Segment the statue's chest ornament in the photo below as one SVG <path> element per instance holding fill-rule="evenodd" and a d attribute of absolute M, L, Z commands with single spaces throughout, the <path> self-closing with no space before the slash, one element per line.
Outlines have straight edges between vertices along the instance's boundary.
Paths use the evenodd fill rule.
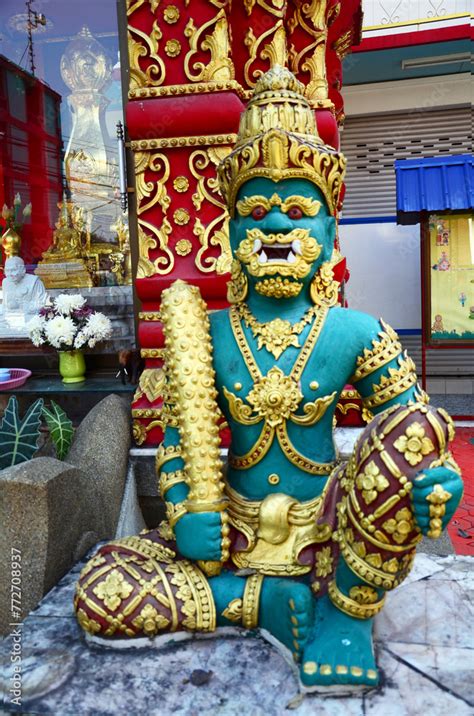
<path fill-rule="evenodd" d="M 244 425 L 255 425 L 263 421 L 263 429 L 256 443 L 247 454 L 239 457 L 234 455 L 230 455 L 230 465 L 237 469 L 245 469 L 259 462 L 267 452 L 276 436 L 283 451 L 291 462 L 304 470 L 313 474 L 328 474 L 329 463 L 316 463 L 300 454 L 294 447 L 289 438 L 286 425 L 288 421 L 304 426 L 311 426 L 320 420 L 336 396 L 336 391 L 329 395 L 302 405 L 303 395 L 299 386 L 302 373 L 321 333 L 328 310 L 325 306 L 315 311 L 316 317 L 311 327 L 307 338 L 297 358 L 289 375 L 285 375 L 281 369 L 274 366 L 263 376 L 251 351 L 241 325 L 239 309 L 235 305 L 230 312 L 230 320 L 235 339 L 254 383 L 245 402 L 224 387 L 223 391 L 228 403 L 232 418 L 237 422 Z M 302 406 L 302 413 L 295 412 Z"/>
<path fill-rule="evenodd" d="M 240 303 L 235 306 L 235 310 L 257 340 L 257 346 L 259 350 L 263 347 L 274 355 L 277 360 L 281 355 L 289 346 L 300 347 L 298 337 L 304 329 L 312 320 L 319 310 L 316 306 L 310 307 L 301 320 L 295 324 L 291 324 L 289 321 L 278 318 L 272 320 L 266 323 L 261 323 L 254 317 L 246 304 Z"/>

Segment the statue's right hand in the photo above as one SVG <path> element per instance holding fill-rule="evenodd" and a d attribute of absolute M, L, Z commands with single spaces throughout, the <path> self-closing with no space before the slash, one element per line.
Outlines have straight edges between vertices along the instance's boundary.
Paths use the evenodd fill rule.
<path fill-rule="evenodd" d="M 222 535 L 221 512 L 203 512 L 201 513 L 188 513 L 179 519 L 174 528 L 175 535 L 178 549 L 182 556 L 192 560 L 215 561 L 220 561 L 222 554 Z"/>

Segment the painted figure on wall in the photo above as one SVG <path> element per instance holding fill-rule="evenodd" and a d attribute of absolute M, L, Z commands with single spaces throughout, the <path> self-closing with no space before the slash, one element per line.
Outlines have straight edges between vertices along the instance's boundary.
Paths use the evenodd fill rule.
<path fill-rule="evenodd" d="M 463 482 L 448 447 L 455 433 L 448 414 L 429 407 L 427 396 L 418 388 L 413 361 L 403 352 L 396 333 L 384 322 L 338 305 L 336 222 L 345 165 L 344 156 L 321 142 L 303 87 L 289 71 L 276 66 L 257 81 L 254 94 L 242 118 L 236 146 L 219 167 L 220 186 L 230 214 L 230 241 L 234 259 L 228 297 L 233 307 L 209 315 L 197 289 L 179 280 L 162 294 L 161 315 L 165 333 L 166 369 L 163 382 L 165 438 L 157 457 L 161 491 L 167 507 L 167 520 L 157 529 L 103 546 L 81 573 L 74 602 L 80 624 L 93 637 L 110 643 L 123 638 L 155 637 L 166 641 L 176 632 L 213 632 L 224 626 L 258 628 L 297 665 L 303 687 L 312 690 L 336 684 L 376 685 L 379 679 L 372 643 L 373 617 L 383 608 L 386 591 L 398 586 L 409 573 L 421 535 L 438 538 L 460 500 Z M 354 383 L 374 418 L 362 435 L 348 463 L 338 463 L 333 442 L 333 418 L 339 394 L 348 382 Z M 222 465 L 219 447 L 219 411 L 231 429 L 231 442 L 227 466 Z"/>

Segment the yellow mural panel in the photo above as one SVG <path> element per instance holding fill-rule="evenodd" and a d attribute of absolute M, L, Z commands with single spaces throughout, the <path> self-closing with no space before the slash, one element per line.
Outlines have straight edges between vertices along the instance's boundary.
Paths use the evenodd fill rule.
<path fill-rule="evenodd" d="M 429 242 L 431 305 L 430 323 L 432 340 L 449 342 L 474 340 L 474 226 L 473 217 L 468 215 L 431 215 L 429 223 Z"/>

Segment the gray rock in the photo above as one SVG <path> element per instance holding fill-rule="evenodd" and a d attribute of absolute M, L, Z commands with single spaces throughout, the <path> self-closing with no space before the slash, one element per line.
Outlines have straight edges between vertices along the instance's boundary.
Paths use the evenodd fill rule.
<path fill-rule="evenodd" d="M 119 515 L 126 478 L 130 443 L 130 413 L 123 401 L 117 395 L 109 395 L 93 408 L 80 424 L 76 432 L 73 444 L 67 458 L 67 462 L 79 468 L 85 473 L 86 478 L 84 499 L 88 501 L 89 509 L 94 517 L 89 526 L 102 539 L 114 537 Z"/>
<path fill-rule="evenodd" d="M 118 396 L 110 395 L 93 408 L 77 429 L 74 442 L 65 463 L 50 457 L 40 457 L 0 472 L 0 631 L 4 634 L 11 622 L 20 620 L 12 619 L 10 594 L 12 549 L 19 550 L 21 557 L 21 616 L 25 617 L 68 570 L 94 544 L 101 540 L 112 539 L 116 533 L 126 478 L 130 435 L 130 415 L 126 406 Z"/>
<path fill-rule="evenodd" d="M 88 505 L 84 497 L 84 475 L 75 467 L 52 458 L 42 457 L 0 471 L 0 630 L 5 633 L 9 624 L 20 620 L 12 615 L 12 606 L 10 589 L 12 584 L 21 591 L 21 595 L 15 590 L 15 600 L 21 599 L 20 613 L 23 618 L 70 568 L 78 554 L 78 544 L 88 530 Z M 12 561 L 19 562 L 21 568 L 12 573 Z M 95 533 L 88 539 L 88 544 L 97 540 L 99 536 Z"/>

